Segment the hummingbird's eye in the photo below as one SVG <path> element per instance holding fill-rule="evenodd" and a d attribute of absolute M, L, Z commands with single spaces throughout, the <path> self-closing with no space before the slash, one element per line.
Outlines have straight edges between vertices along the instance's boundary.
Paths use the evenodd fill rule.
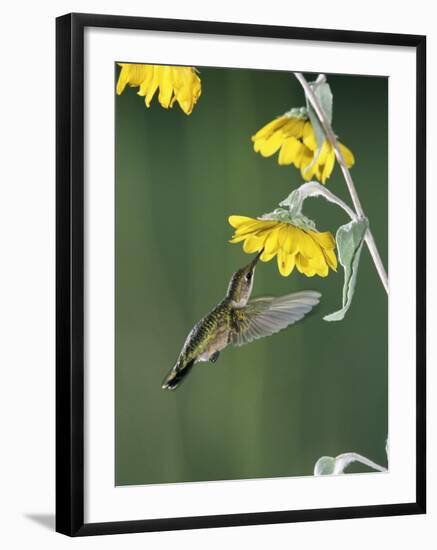
<path fill-rule="evenodd" d="M 246 277 L 246 279 L 249 283 L 252 277 L 252 272 L 248 272 L 245 277 Z"/>

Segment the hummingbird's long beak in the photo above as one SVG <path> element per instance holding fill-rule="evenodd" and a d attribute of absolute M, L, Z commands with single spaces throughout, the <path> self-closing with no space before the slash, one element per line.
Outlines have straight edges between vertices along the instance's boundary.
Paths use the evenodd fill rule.
<path fill-rule="evenodd" d="M 263 248 L 257 255 L 251 263 L 253 269 L 255 267 L 262 254 L 264 250 Z"/>

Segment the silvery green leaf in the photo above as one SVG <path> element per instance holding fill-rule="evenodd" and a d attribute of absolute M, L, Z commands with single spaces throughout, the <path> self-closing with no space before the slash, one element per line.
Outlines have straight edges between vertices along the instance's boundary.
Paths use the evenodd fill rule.
<path fill-rule="evenodd" d="M 343 201 L 324 186 L 315 181 L 311 181 L 302 185 L 297 189 L 292 192 L 289 196 L 280 203 L 280 206 L 288 207 L 291 216 L 297 216 L 301 214 L 304 202 L 306 198 L 311 197 L 323 196 L 328 201 L 338 205 L 348 214 L 351 219 L 356 219 L 356 216 L 352 209 Z"/>
<path fill-rule="evenodd" d="M 334 475 L 343 474 L 347 467 L 354 462 L 358 462 L 365 465 L 374 470 L 384 472 L 388 471 L 385 468 L 377 464 L 371 460 L 357 453 L 352 452 L 348 453 L 344 453 L 334 458 L 333 457 L 325 456 L 321 457 L 316 463 L 314 469 L 314 476 L 327 475 Z"/>
<path fill-rule="evenodd" d="M 315 465 L 314 470 L 314 475 L 316 476 L 325 475 L 329 475 L 333 474 L 335 466 L 335 458 L 327 456 L 322 456 L 324 457 L 319 458 Z"/>
<path fill-rule="evenodd" d="M 339 260 L 344 270 L 344 278 L 342 308 L 331 314 L 324 317 L 325 321 L 339 321 L 343 319 L 351 304 L 355 288 L 360 257 L 366 231 L 368 227 L 368 223 L 367 219 L 361 218 L 352 221 L 338 229 L 336 235 L 336 241 Z"/>
<path fill-rule="evenodd" d="M 310 84 L 317 99 L 330 125 L 332 124 L 333 110 L 333 95 L 325 75 L 319 75 L 318 79 L 314 82 Z"/>
<path fill-rule="evenodd" d="M 318 79 L 310 85 L 330 125 L 332 123 L 333 109 L 333 95 L 324 75 L 319 75 Z M 307 166 L 305 170 L 309 170 L 318 159 L 320 154 L 323 143 L 326 137 L 325 132 L 314 109 L 309 102 L 308 98 L 306 98 L 308 114 L 310 121 L 314 131 L 317 145 L 317 150 L 312 162 Z"/>
<path fill-rule="evenodd" d="M 306 198 L 305 189 L 305 183 L 298 188 L 290 193 L 288 197 L 279 203 L 278 205 L 287 207 L 289 212 L 291 216 L 300 215 L 302 211 L 303 202 Z"/>

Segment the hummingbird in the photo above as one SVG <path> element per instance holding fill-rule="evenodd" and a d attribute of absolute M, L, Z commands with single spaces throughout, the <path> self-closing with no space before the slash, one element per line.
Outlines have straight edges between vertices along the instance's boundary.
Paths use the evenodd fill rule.
<path fill-rule="evenodd" d="M 220 302 L 192 328 L 186 339 L 175 365 L 165 378 L 162 384 L 162 389 L 175 390 L 197 362 L 209 362 L 216 363 L 221 351 L 229 345 L 241 346 L 263 337 L 271 335 L 284 329 L 300 320 L 319 302 L 321 295 L 318 291 L 304 291 L 296 292 L 279 297 L 263 297 L 250 299 L 254 281 L 254 275 L 257 263 L 263 250 L 250 263 L 235 272 L 232 276 L 224 299 Z"/>

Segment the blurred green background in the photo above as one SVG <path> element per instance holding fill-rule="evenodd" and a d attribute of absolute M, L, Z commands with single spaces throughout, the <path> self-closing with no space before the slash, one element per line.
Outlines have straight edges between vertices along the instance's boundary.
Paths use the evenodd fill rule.
<path fill-rule="evenodd" d="M 233 231 L 226 220 L 230 214 L 257 216 L 272 209 L 302 182 L 297 169 L 277 165 L 277 156 L 266 159 L 253 152 L 250 136 L 267 122 L 290 108 L 305 104 L 302 89 L 289 72 L 201 68 L 202 96 L 189 117 L 176 105 L 168 112 L 154 98 L 150 110 L 131 87 L 115 99 L 116 119 L 116 485 L 125 485 L 266 477 L 311 475 L 318 457 L 356 451 L 385 466 L 385 444 L 388 426 L 388 302 L 368 252 L 364 247 L 354 302 L 344 321 L 329 324 L 321 317 L 340 308 L 343 277 L 342 268 L 325 278 L 307 278 L 295 270 L 290 278 L 280 277 L 275 261 L 258 265 L 253 295 L 281 295 L 294 290 L 315 289 L 323 292 L 322 302 L 315 315 L 278 334 L 241 348 L 226 348 L 215 365 L 198 364 L 183 385 L 174 392 L 161 390 L 161 381 L 173 365 L 191 327 L 224 296 L 231 273 L 251 260 L 239 246 L 227 243 Z M 333 75 L 328 77 L 334 96 L 334 130 L 357 157 L 352 173 L 385 265 L 387 266 L 388 206 L 387 167 L 388 82 L 385 78 Z M 319 231 L 335 230 L 347 220 L 343 211 L 319 198 L 306 201 L 305 214 L 316 220 Z M 351 204 L 338 165 L 328 181 L 328 188 Z M 362 471 L 358 465 L 347 471 Z"/>

